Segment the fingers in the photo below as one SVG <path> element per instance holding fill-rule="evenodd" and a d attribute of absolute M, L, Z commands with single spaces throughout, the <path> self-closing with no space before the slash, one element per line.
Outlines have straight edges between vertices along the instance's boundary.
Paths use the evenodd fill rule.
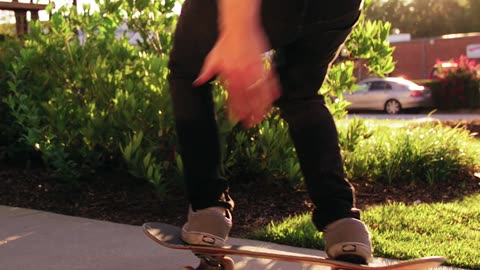
<path fill-rule="evenodd" d="M 232 118 L 242 122 L 243 126 L 247 129 L 255 126 L 262 122 L 265 117 L 270 111 L 275 100 L 279 98 L 280 94 L 280 86 L 276 74 L 272 71 L 268 71 L 263 77 L 252 84 L 248 87 L 240 89 L 229 87 L 229 98 L 228 105 L 230 114 L 234 115 Z"/>
<path fill-rule="evenodd" d="M 206 58 L 201 70 L 198 76 L 193 83 L 194 86 L 200 86 L 208 82 L 213 78 L 218 76 L 222 85 L 226 88 L 228 93 L 227 104 L 227 109 L 229 120 L 235 124 L 240 121 L 246 130 L 259 124 L 271 110 L 273 103 L 280 95 L 280 89 L 278 80 L 274 69 L 266 70 L 262 59 L 256 59 L 248 64 L 239 69 L 236 65 L 234 69 L 225 68 L 221 59 L 216 58 L 214 48 Z"/>
<path fill-rule="evenodd" d="M 276 76 L 271 72 L 267 77 L 264 82 L 257 91 L 259 92 L 259 104 L 255 107 L 259 108 L 253 112 L 252 125 L 256 125 L 260 123 L 271 110 L 273 104 L 280 96 L 280 85 Z"/>
<path fill-rule="evenodd" d="M 193 83 L 194 86 L 200 86 L 206 83 L 216 76 L 218 74 L 219 70 L 214 60 L 210 54 L 205 60 L 199 75 L 195 80 Z"/>

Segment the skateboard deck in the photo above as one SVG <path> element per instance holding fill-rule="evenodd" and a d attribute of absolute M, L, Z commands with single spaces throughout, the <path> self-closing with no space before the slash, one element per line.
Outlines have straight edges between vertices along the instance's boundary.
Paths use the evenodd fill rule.
<path fill-rule="evenodd" d="M 189 250 L 196 254 L 215 256 L 237 255 L 242 256 L 269 259 L 273 260 L 299 263 L 311 265 L 318 265 L 330 267 L 333 269 L 358 270 L 423 270 L 439 266 L 447 260 L 443 257 L 437 256 L 427 257 L 399 262 L 389 265 L 370 266 L 353 264 L 334 260 L 323 257 L 292 252 L 282 251 L 259 246 L 233 245 L 227 245 L 222 247 L 202 246 L 196 246 L 190 245 L 182 241 L 180 237 L 181 233 L 181 229 L 175 226 L 159 223 L 145 223 L 143 226 L 144 233 L 156 242 L 165 247 L 173 249 L 184 250 Z M 232 265 L 229 269 L 233 269 L 233 260 Z M 201 266 L 196 269 L 203 269 Z M 189 270 L 194 268 L 185 268 Z"/>

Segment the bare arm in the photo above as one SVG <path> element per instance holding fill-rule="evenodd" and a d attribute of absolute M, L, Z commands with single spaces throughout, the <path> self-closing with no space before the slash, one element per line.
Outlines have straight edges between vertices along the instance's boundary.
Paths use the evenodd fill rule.
<path fill-rule="evenodd" d="M 219 37 L 214 47 L 206 58 L 200 74 L 194 84 L 199 85 L 205 83 L 215 76 L 219 76 L 222 83 L 227 87 L 229 95 L 228 106 L 230 117 L 236 120 L 242 121 L 245 127 L 251 127 L 262 121 L 266 113 L 270 111 L 273 101 L 278 97 L 280 93 L 276 75 L 273 70 L 267 71 L 264 65 L 262 54 L 270 49 L 270 45 L 261 24 L 260 11 L 261 0 L 218 0 L 219 18 Z"/>
<path fill-rule="evenodd" d="M 244 1 L 238 0 L 218 0 L 219 10 L 219 22 L 221 34 L 229 30 L 260 28 L 261 27 L 260 20 L 260 14 L 261 0 L 248 0 Z"/>

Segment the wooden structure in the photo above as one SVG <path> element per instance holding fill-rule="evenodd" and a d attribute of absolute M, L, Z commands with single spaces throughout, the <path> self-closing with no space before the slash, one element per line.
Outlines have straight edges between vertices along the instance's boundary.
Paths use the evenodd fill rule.
<path fill-rule="evenodd" d="M 14 11 L 15 15 L 16 23 L 16 32 L 19 37 L 22 37 L 24 33 L 28 32 L 27 12 L 30 12 L 32 20 L 38 20 L 39 18 L 38 12 L 45 9 L 47 5 L 45 4 L 34 4 L 32 0 L 30 0 L 30 3 L 22 3 L 17 0 L 13 0 L 10 2 L 6 2 L 0 1 L 0 10 L 7 10 Z"/>

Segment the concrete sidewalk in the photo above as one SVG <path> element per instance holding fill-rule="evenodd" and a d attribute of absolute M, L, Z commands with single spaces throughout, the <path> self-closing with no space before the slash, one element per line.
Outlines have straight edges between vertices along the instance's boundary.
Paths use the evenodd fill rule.
<path fill-rule="evenodd" d="M 162 247 L 145 236 L 141 227 L 68 216 L 34 210 L 3 206 L 0 205 L 0 269 L 9 270 L 75 270 L 92 270 L 96 269 L 109 270 L 154 270 L 167 269 L 178 270 L 185 265 L 197 266 L 199 260 L 189 252 L 173 250 Z M 324 267 L 298 264 L 233 256 L 236 263 L 236 269 L 241 270 L 270 269 L 308 270 L 329 269 Z M 315 255 L 324 256 L 323 251 L 297 248 L 272 244 L 271 246 L 277 249 Z M 231 238 L 228 244 L 240 244 L 255 245 L 255 241 Z M 375 263 L 383 263 L 384 259 L 376 259 Z M 445 266 L 438 269 L 450 269 Z"/>

